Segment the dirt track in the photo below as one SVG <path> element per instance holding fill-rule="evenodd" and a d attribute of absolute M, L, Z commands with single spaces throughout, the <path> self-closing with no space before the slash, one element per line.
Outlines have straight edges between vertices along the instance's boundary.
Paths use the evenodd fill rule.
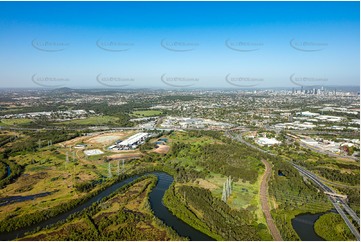
<path fill-rule="evenodd" d="M 276 226 L 272 218 L 268 201 L 268 182 L 271 175 L 271 173 L 272 169 L 270 164 L 267 161 L 263 160 L 262 161 L 266 168 L 265 172 L 262 178 L 260 190 L 260 197 L 262 210 L 266 218 L 267 225 L 270 230 L 272 236 L 275 241 L 282 241 L 282 238 L 279 231 Z"/>

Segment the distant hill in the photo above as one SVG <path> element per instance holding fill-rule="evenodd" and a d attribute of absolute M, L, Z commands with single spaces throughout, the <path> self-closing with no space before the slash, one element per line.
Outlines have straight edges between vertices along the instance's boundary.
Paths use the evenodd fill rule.
<path fill-rule="evenodd" d="M 57 88 L 52 91 L 60 92 L 64 92 L 62 93 L 67 92 L 73 92 L 74 90 L 74 89 L 66 87 L 61 87 L 63 88 Z"/>

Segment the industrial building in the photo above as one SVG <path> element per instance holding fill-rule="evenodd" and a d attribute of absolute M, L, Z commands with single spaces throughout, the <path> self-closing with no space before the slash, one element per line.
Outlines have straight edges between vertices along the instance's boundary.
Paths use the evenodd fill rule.
<path fill-rule="evenodd" d="M 281 144 L 282 143 L 274 138 L 270 138 L 262 137 L 260 139 L 259 137 L 256 141 L 256 143 L 260 145 L 261 146 L 269 146 Z"/>
<path fill-rule="evenodd" d="M 108 149 L 127 150 L 132 149 L 136 149 L 139 145 L 144 143 L 146 139 L 150 136 L 149 133 L 137 133 L 122 141 L 116 144 L 109 147 Z"/>

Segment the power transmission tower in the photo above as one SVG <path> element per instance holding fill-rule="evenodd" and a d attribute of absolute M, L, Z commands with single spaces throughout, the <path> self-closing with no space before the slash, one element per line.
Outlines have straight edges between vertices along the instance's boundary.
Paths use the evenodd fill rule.
<path fill-rule="evenodd" d="M 223 184 L 222 201 L 226 202 L 229 197 L 230 196 L 232 192 L 232 187 L 231 189 L 232 183 L 232 181 L 230 175 L 226 180 L 224 184 Z"/>
<path fill-rule="evenodd" d="M 231 176 L 229 176 L 227 180 L 228 184 L 228 195 L 230 196 L 232 192 L 232 186 L 231 188 L 232 184 Z"/>
<path fill-rule="evenodd" d="M 227 199 L 226 191 L 225 184 L 223 184 L 222 200 L 222 201 L 226 203 Z"/>
<path fill-rule="evenodd" d="M 69 155 L 67 150 L 66 155 L 66 161 L 68 164 L 69 160 Z"/>
<path fill-rule="evenodd" d="M 108 164 L 108 178 L 112 178 L 111 165 L 110 161 Z"/>

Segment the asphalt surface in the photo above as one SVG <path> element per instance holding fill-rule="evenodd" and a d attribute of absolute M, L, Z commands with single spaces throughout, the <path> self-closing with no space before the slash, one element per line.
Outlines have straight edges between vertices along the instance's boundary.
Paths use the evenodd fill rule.
<path fill-rule="evenodd" d="M 349 219 L 344 211 L 341 207 L 340 205 L 343 205 L 342 206 L 345 210 L 352 218 L 354 220 L 359 224 L 360 220 L 356 213 L 348 206 L 346 202 L 341 199 L 328 195 L 329 198 L 337 211 L 341 216 L 352 233 L 356 238 L 359 242 L 360 240 L 360 234 L 359 232 L 352 223 Z M 335 193 L 332 189 L 325 185 L 312 173 L 301 167 L 297 165 L 293 164 L 293 165 L 300 173 L 308 178 L 325 191 L 332 193 Z"/>
<path fill-rule="evenodd" d="M 341 199 L 328 195 L 328 196 L 336 210 L 341 216 L 352 233 L 356 237 L 357 241 L 360 241 L 360 233 L 355 227 L 349 219 L 344 211 L 345 210 L 351 217 L 354 220 L 360 225 L 360 220 L 358 215 L 350 208 L 346 202 Z M 324 191 L 332 193 L 335 193 L 331 188 L 322 183 L 318 177 L 309 171 L 291 162 L 291 163 L 300 173 L 308 178 L 317 185 Z M 224 133 L 229 137 L 235 139 L 240 142 L 248 146 L 267 154 L 275 156 L 275 155 L 251 144 L 244 140 L 241 134 L 232 135 L 228 130 Z M 343 208 L 342 210 L 341 205 Z"/>

